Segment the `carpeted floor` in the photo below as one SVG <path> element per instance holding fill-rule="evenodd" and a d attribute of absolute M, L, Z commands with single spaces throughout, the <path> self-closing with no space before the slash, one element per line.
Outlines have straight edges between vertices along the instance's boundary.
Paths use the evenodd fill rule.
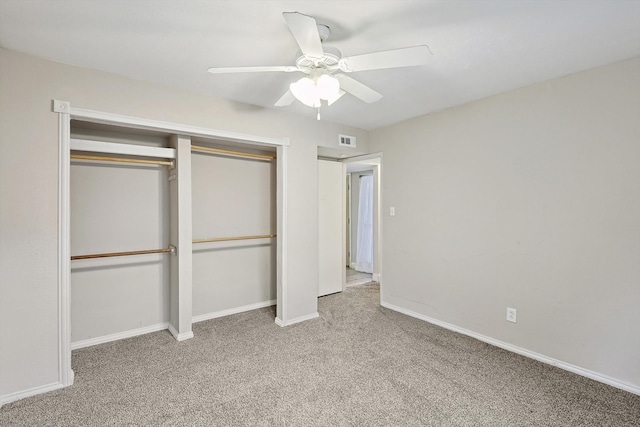
<path fill-rule="evenodd" d="M 289 426 L 640 426 L 640 397 L 523 357 L 452 332 L 380 307 L 377 284 L 350 287 L 344 292 L 319 299 L 320 318 L 284 328 L 275 325 L 273 307 L 194 324 L 195 338 L 179 343 L 166 331 L 73 351 L 74 386 L 5 405 L 0 410 L 0 425 L 38 426 L 42 425 L 87 426 L 122 425 Z"/>

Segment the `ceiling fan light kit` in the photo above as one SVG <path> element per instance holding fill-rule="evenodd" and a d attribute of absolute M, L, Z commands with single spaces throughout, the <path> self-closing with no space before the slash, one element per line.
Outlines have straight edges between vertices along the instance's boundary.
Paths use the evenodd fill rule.
<path fill-rule="evenodd" d="M 340 51 L 334 47 L 322 44 L 329 38 L 330 30 L 328 26 L 316 23 L 315 18 L 296 12 L 284 12 L 283 16 L 300 48 L 300 53 L 295 66 L 220 67 L 214 67 L 207 69 L 211 73 L 268 72 L 301 72 L 308 75 L 290 84 L 289 89 L 275 104 L 275 106 L 288 106 L 296 99 L 307 106 L 318 109 L 318 119 L 320 119 L 319 109 L 324 101 L 330 106 L 346 93 L 348 93 L 367 103 L 376 102 L 382 98 L 381 94 L 345 74 L 350 72 L 423 65 L 427 62 L 430 53 L 429 48 L 425 45 L 364 54 L 350 57 L 343 57 Z"/>
<path fill-rule="evenodd" d="M 323 74 L 314 77 L 312 72 L 312 77 L 304 77 L 290 85 L 290 90 L 297 100 L 310 107 L 319 108 L 321 105 L 321 100 L 327 101 L 329 105 L 337 100 L 340 96 L 340 85 L 338 80 L 334 77 L 328 74 Z"/>

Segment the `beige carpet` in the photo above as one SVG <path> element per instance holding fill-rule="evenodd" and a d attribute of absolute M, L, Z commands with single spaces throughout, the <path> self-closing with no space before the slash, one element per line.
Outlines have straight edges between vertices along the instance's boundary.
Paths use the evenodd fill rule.
<path fill-rule="evenodd" d="M 119 425 L 286 426 L 640 426 L 640 397 L 508 352 L 469 338 L 380 307 L 378 285 L 362 285 L 319 299 L 320 318 L 285 328 L 276 327 L 272 307 L 194 324 L 195 338 L 178 344 L 166 331 L 74 351 L 72 360 L 77 379 L 72 387 L 8 404 L 0 409 L 0 425 L 38 426 L 42 425 L 87 426 Z"/>

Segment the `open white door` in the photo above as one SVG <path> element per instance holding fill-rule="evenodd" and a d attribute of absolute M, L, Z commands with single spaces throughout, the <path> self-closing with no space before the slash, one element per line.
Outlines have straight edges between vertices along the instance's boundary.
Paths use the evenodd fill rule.
<path fill-rule="evenodd" d="M 342 163 L 334 161 L 318 160 L 319 229 L 319 269 L 318 296 L 339 292 L 343 291 L 343 272 L 344 268 L 343 241 L 343 209 L 344 187 L 344 175 Z"/>

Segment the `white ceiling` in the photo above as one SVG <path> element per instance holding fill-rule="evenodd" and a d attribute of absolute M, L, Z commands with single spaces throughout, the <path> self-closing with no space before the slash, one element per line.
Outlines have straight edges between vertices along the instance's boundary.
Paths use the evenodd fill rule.
<path fill-rule="evenodd" d="M 368 129 L 375 128 L 528 85 L 640 55 L 640 0 L 390 0 L 288 1 L 266 0 L 241 1 L 131 0 L 0 0 L 0 46 L 44 58 L 270 108 L 300 75 L 296 73 L 276 73 L 213 75 L 205 71 L 211 66 L 293 65 L 298 47 L 281 14 L 285 11 L 296 11 L 312 16 L 333 29 L 328 43 L 340 49 L 345 56 L 423 44 L 427 44 L 434 55 L 427 66 L 359 72 L 350 75 L 385 95 L 375 104 L 366 104 L 348 95 L 322 111 L 322 119 Z M 314 118 L 316 111 L 295 101 L 291 106 L 279 108 Z"/>

